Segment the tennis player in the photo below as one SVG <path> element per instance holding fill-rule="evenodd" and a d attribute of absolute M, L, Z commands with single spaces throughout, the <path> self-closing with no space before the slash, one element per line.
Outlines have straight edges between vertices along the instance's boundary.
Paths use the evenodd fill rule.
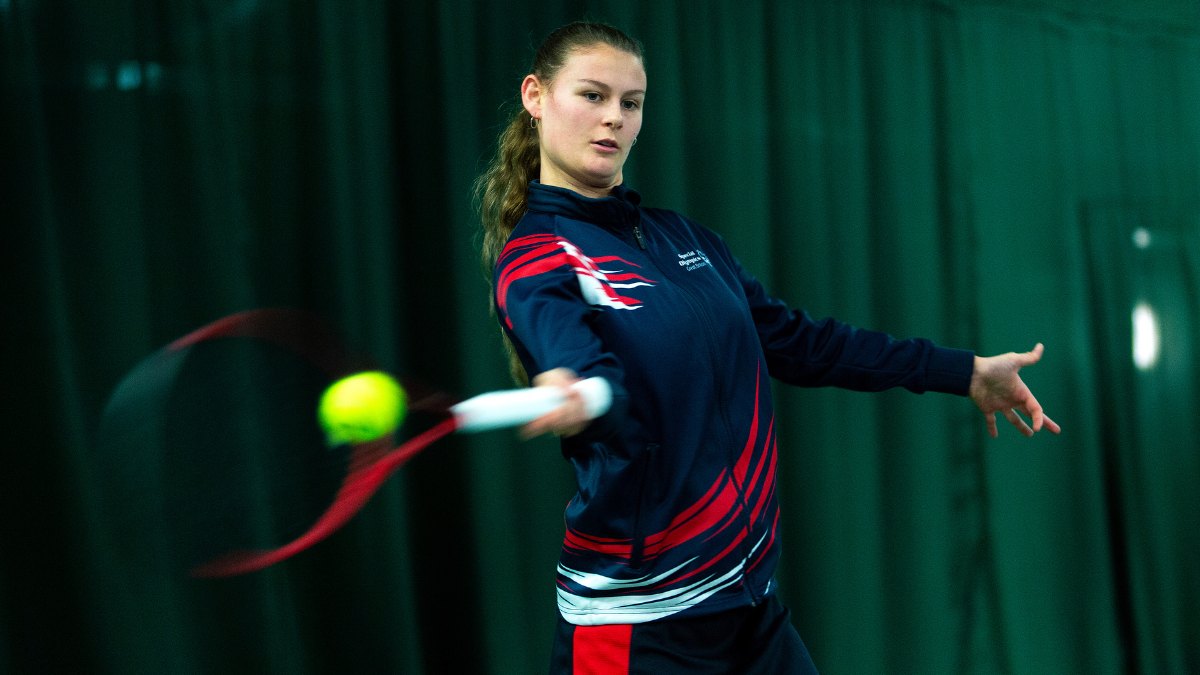
<path fill-rule="evenodd" d="M 799 386 L 836 386 L 865 392 L 898 387 L 971 396 L 995 437 L 997 410 L 1027 436 L 1044 427 L 1059 432 L 1017 374 L 1020 368 L 1037 362 L 1043 350 L 985 358 L 920 339 L 901 340 L 827 319 L 818 321 L 770 296 L 734 257 L 721 237 L 672 211 L 643 207 L 638 194 L 623 183 L 622 167 L 638 140 L 647 85 L 642 45 L 613 27 L 595 23 L 573 23 L 547 36 L 521 86 L 521 106 L 500 135 L 496 157 L 477 183 L 484 237 L 483 261 L 493 275 L 493 299 L 516 380 L 540 386 L 566 386 L 580 377 L 603 376 L 615 395 L 610 411 L 593 419 L 569 388 L 567 404 L 527 425 L 527 435 L 551 432 L 562 437 L 562 453 L 574 466 L 579 491 L 566 508 L 566 534 L 557 573 L 559 619 L 550 673 L 811 674 L 817 670 L 775 592 L 773 574 L 780 552 L 776 487 L 776 433 L 768 377 Z"/>

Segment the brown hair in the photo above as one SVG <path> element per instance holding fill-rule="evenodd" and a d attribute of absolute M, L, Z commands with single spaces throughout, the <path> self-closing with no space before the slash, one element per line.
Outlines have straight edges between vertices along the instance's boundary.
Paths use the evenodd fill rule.
<path fill-rule="evenodd" d="M 531 125 L 531 115 L 518 103 L 510 113 L 509 120 L 498 138 L 495 156 L 474 183 L 474 194 L 481 221 L 482 238 L 481 259 L 490 284 L 495 265 L 512 231 L 528 208 L 528 183 L 540 175 L 540 150 L 538 132 Z M 551 83 L 573 52 L 598 44 L 605 44 L 634 55 L 644 64 L 643 46 L 618 29 L 603 23 L 576 22 L 553 31 L 542 43 L 535 54 L 531 72 L 543 83 Z M 528 378 L 510 341 L 502 331 L 502 338 L 514 380 L 523 385 L 528 385 Z"/>

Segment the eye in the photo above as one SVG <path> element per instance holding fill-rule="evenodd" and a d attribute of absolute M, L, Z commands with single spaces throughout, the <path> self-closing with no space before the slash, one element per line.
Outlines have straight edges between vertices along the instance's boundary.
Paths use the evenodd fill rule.
<path fill-rule="evenodd" d="M 627 100 L 623 102 L 623 107 L 627 110 L 634 110 L 639 109 L 640 105 L 637 101 L 633 100 Z"/>
<path fill-rule="evenodd" d="M 582 95 L 588 100 L 591 101 L 598 101 L 601 99 L 600 95 L 596 92 L 587 92 Z"/>

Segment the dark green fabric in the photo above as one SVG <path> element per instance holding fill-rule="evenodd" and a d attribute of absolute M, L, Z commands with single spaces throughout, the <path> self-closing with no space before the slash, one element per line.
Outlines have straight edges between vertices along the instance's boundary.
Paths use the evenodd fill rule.
<path fill-rule="evenodd" d="M 742 262 L 778 296 L 815 314 L 989 354 L 1047 344 L 1046 357 L 1024 377 L 1065 433 L 1025 439 L 1006 426 L 993 441 L 969 401 L 943 396 L 777 388 L 783 545 L 779 590 L 822 673 L 1196 673 L 1200 664 L 1200 457 L 1196 344 L 1200 315 L 1200 11 L 1193 2 L 962 1 L 685 3 L 339 2 L 267 3 L 254 0 L 149 3 L 0 0 L 0 220 L 5 301 L 5 465 L 0 484 L 0 670 L 7 672 L 332 672 L 525 673 L 545 670 L 555 623 L 554 571 L 572 475 L 550 439 L 522 443 L 506 431 L 442 442 L 409 464 L 343 531 L 298 558 L 249 577 L 209 583 L 123 562 L 101 533 L 98 482 L 89 468 L 105 399 L 125 373 L 162 344 L 227 313 L 256 307 L 289 306 L 321 313 L 387 368 L 465 395 L 510 385 L 478 262 L 469 192 L 540 38 L 584 14 L 615 23 L 646 43 L 649 87 L 643 128 L 625 175 L 648 205 L 677 209 L 724 235 Z M 1148 371 L 1133 367 L 1131 313 L 1135 303 L 1152 305 L 1161 322 L 1161 359 Z"/>

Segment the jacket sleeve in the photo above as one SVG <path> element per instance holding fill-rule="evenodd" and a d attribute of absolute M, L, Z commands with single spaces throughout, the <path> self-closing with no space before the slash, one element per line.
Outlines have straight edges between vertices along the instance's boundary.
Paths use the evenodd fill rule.
<path fill-rule="evenodd" d="M 899 386 L 916 393 L 929 391 L 967 395 L 974 366 L 974 352 L 937 346 L 927 339 L 897 340 L 884 333 L 859 329 L 831 318 L 814 321 L 805 311 L 788 308 L 781 300 L 769 295 L 760 283 L 742 267 L 726 248 L 725 253 L 736 271 L 745 293 L 764 353 L 770 375 L 790 384 L 806 387 L 834 386 L 859 391 L 879 391 Z"/>
<path fill-rule="evenodd" d="M 606 351 L 590 324 L 596 312 L 585 301 L 571 264 L 556 243 L 543 241 L 525 242 L 514 240 L 509 242 L 497 263 L 493 285 L 498 318 L 504 331 L 512 341 L 530 378 L 542 372 L 560 367 L 569 368 L 583 378 L 597 376 L 606 378 L 612 389 L 613 402 L 609 412 L 592 422 L 576 440 L 602 440 L 621 428 L 628 407 L 623 368 L 614 354 Z"/>

